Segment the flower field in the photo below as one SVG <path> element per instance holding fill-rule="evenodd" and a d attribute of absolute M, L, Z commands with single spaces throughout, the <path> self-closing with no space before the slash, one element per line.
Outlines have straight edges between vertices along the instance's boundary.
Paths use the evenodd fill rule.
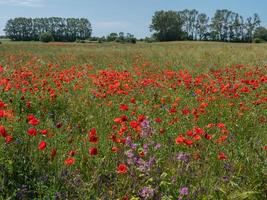
<path fill-rule="evenodd" d="M 0 199 L 115 199 L 124 200 L 161 199 L 165 200 L 200 199 L 265 199 L 267 194 L 266 186 L 267 114 L 267 46 L 251 44 L 192 43 L 188 42 L 173 43 L 125 45 L 77 44 L 51 43 L 50 44 L 5 42 L 0 47 Z"/>

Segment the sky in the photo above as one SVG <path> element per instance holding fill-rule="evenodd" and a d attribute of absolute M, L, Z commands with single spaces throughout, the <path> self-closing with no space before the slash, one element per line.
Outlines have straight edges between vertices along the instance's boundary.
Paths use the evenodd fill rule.
<path fill-rule="evenodd" d="M 228 9 L 238 13 L 245 17 L 252 16 L 255 12 L 260 15 L 263 26 L 267 27 L 267 0 L 0 0 L 0 35 L 4 35 L 4 29 L 6 21 L 10 18 L 19 17 L 72 17 L 79 18 L 81 17 L 88 18 L 92 25 L 93 31 L 92 36 L 100 36 L 107 35 L 112 32 L 119 32 L 132 33 L 138 38 L 142 38 L 150 35 L 149 26 L 154 12 L 160 10 L 172 10 L 195 9 L 206 14 L 211 18 L 217 9 Z"/>

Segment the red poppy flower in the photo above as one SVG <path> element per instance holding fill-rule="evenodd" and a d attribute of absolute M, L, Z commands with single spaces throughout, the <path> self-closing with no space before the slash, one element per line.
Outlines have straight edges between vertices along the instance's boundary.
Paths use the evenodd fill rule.
<path fill-rule="evenodd" d="M 128 120 L 128 117 L 126 115 L 122 115 L 121 117 L 121 121 L 124 122 Z"/>
<path fill-rule="evenodd" d="M 120 110 L 123 111 L 128 111 L 129 108 L 128 107 L 126 104 L 121 104 L 120 106 Z"/>
<path fill-rule="evenodd" d="M 229 136 L 224 135 L 220 137 L 216 140 L 216 143 L 221 143 L 225 141 L 228 137 Z"/>
<path fill-rule="evenodd" d="M 6 144 L 10 144 L 13 140 L 13 136 L 9 135 L 8 134 L 5 138 L 5 142 Z"/>
<path fill-rule="evenodd" d="M 200 135 L 204 134 L 204 130 L 198 127 L 196 127 L 195 126 L 194 131 L 196 134 L 200 134 Z"/>
<path fill-rule="evenodd" d="M 124 164 L 119 164 L 118 169 L 117 167 L 117 171 L 119 174 L 123 174 L 127 173 L 128 169 L 126 165 Z"/>
<path fill-rule="evenodd" d="M 98 137 L 96 136 L 96 132 L 97 133 L 95 128 L 93 128 L 89 131 L 88 136 L 89 134 L 89 142 L 92 143 L 96 144 L 98 141 Z"/>
<path fill-rule="evenodd" d="M 119 151 L 119 148 L 114 146 L 114 147 L 111 148 L 111 150 L 114 154 L 115 153 Z"/>
<path fill-rule="evenodd" d="M 143 122 L 144 121 L 146 117 L 143 115 L 139 115 L 138 118 L 138 122 Z"/>
<path fill-rule="evenodd" d="M 131 98 L 130 102 L 134 104 L 136 103 L 136 102 L 135 98 Z"/>
<path fill-rule="evenodd" d="M 221 123 L 218 123 L 217 126 L 219 128 L 225 128 L 225 124 Z"/>
<path fill-rule="evenodd" d="M 94 156 L 98 154 L 98 152 L 97 148 L 93 147 L 92 146 L 89 150 L 89 154 L 92 156 Z"/>
<path fill-rule="evenodd" d="M 130 199 L 126 196 L 122 198 L 124 199 L 122 200 L 128 200 Z"/>
<path fill-rule="evenodd" d="M 0 125 L 0 135 L 4 137 L 8 136 L 7 135 L 7 134 L 6 130 L 4 126 Z"/>
<path fill-rule="evenodd" d="M 199 135 L 195 135 L 194 138 L 196 140 L 200 140 L 201 138 L 201 136 Z"/>
<path fill-rule="evenodd" d="M 42 130 L 39 132 L 43 135 L 47 135 L 48 131 L 45 129 L 43 130 Z"/>
<path fill-rule="evenodd" d="M 97 133 L 95 128 L 93 128 L 89 131 L 88 135 L 89 133 L 89 136 L 95 136 L 96 134 Z"/>
<path fill-rule="evenodd" d="M 227 158 L 227 156 L 222 152 L 220 152 L 218 156 L 218 159 L 221 160 L 226 160 Z"/>
<path fill-rule="evenodd" d="M 184 143 L 189 146 L 193 145 L 193 141 L 191 140 L 186 139 L 185 138 Z"/>
<path fill-rule="evenodd" d="M 38 149 L 40 150 L 44 150 L 46 147 L 46 142 L 45 141 L 41 141 L 39 144 Z"/>
<path fill-rule="evenodd" d="M 155 118 L 155 122 L 160 123 L 163 121 L 159 118 Z"/>
<path fill-rule="evenodd" d="M 65 161 L 65 165 L 70 166 L 74 164 L 75 162 L 75 158 L 69 157 L 71 158 L 67 158 Z"/>
<path fill-rule="evenodd" d="M 189 115 L 190 114 L 190 110 L 188 109 L 183 109 L 182 112 L 183 115 Z"/>
<path fill-rule="evenodd" d="M 212 135 L 206 134 L 205 133 L 205 137 L 207 140 L 211 140 L 212 139 Z"/>
<path fill-rule="evenodd" d="M 92 143 L 96 144 L 98 141 L 98 137 L 93 135 L 91 136 L 89 136 L 89 142 Z"/>
<path fill-rule="evenodd" d="M 0 118 L 6 117 L 5 116 L 6 114 L 4 110 L 0 110 Z"/>
<path fill-rule="evenodd" d="M 114 121 L 116 123 L 121 123 L 122 121 L 121 117 L 117 118 L 115 118 Z"/>
<path fill-rule="evenodd" d="M 144 151 L 140 151 L 139 154 L 140 157 L 144 157 L 145 156 L 145 152 Z"/>
<path fill-rule="evenodd" d="M 170 113 L 176 113 L 177 112 L 176 107 L 175 109 L 174 107 L 170 109 L 169 112 Z"/>
<path fill-rule="evenodd" d="M 176 144 L 180 144 L 184 142 L 184 137 L 182 135 L 178 136 L 175 140 Z"/>
<path fill-rule="evenodd" d="M 57 150 L 54 148 L 52 149 L 50 154 L 53 159 L 56 155 L 57 153 Z"/>
<path fill-rule="evenodd" d="M 35 126 L 38 125 L 40 121 L 33 115 L 29 115 L 27 116 L 28 122 L 28 124 Z"/>
<path fill-rule="evenodd" d="M 32 136 L 36 136 L 37 134 L 37 130 L 34 128 L 30 128 L 30 130 L 29 128 L 27 132 L 28 134 L 28 135 Z"/>
<path fill-rule="evenodd" d="M 0 100 L 0 108 L 2 108 L 6 106 L 6 104 L 4 102 Z"/>
<path fill-rule="evenodd" d="M 193 131 L 188 131 L 185 133 L 189 136 L 193 136 Z"/>
<path fill-rule="evenodd" d="M 136 121 L 131 121 L 130 124 L 131 127 L 134 128 L 138 127 L 139 123 Z"/>

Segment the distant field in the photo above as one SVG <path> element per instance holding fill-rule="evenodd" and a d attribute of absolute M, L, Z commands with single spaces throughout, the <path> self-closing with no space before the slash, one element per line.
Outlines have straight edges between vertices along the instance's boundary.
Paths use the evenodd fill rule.
<path fill-rule="evenodd" d="M 96 67 L 104 67 L 109 64 L 112 64 L 126 68 L 126 69 L 136 61 L 140 62 L 148 61 L 155 65 L 166 66 L 185 66 L 195 68 L 196 65 L 201 67 L 203 69 L 208 69 L 216 66 L 223 67 L 235 64 L 239 64 L 260 65 L 267 64 L 267 44 L 245 44 L 206 42 L 181 42 L 159 43 L 139 43 L 135 45 L 111 43 L 95 44 L 58 43 L 53 43 L 45 44 L 37 42 L 4 42 L 0 47 L 0 58 L 2 63 L 7 61 L 7 57 L 10 55 L 19 55 L 23 58 L 21 62 L 29 60 L 25 59 L 31 56 L 36 56 L 46 62 L 55 62 L 61 64 L 82 64 L 86 63 L 92 64 Z"/>
<path fill-rule="evenodd" d="M 216 199 L 251 200 L 260 200 L 267 199 L 266 181 L 267 123 L 267 44 L 242 44 L 207 42 L 140 43 L 134 44 L 102 43 L 51 43 L 2 41 L 0 47 L 0 199 L 50 199 L 115 200 L 212 200 Z"/>

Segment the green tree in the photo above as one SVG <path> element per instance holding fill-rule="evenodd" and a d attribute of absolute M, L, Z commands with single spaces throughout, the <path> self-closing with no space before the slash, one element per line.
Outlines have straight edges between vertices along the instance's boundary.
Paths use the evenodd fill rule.
<path fill-rule="evenodd" d="M 48 18 L 16 18 L 8 20 L 6 24 L 5 31 L 7 36 L 12 40 L 39 40 L 39 36 L 43 33 L 47 32 L 51 33 L 55 41 L 69 41 L 82 40 L 89 39 L 91 35 L 92 31 L 91 25 L 88 19 L 82 18 L 79 19 L 75 18 L 67 18 L 52 17 Z"/>
<path fill-rule="evenodd" d="M 254 39 L 258 38 L 259 39 L 267 41 L 267 29 L 266 28 L 261 26 L 261 27 L 256 28 L 253 36 Z"/>
<path fill-rule="evenodd" d="M 183 23 L 182 19 L 179 14 L 178 12 L 172 11 L 159 11 L 155 12 L 152 18 L 152 22 L 150 26 L 150 30 L 155 32 L 154 35 L 155 38 L 160 41 L 172 41 L 179 40 L 183 39 L 185 34 L 182 29 Z"/>
<path fill-rule="evenodd" d="M 53 35 L 49 32 L 43 32 L 45 33 L 41 33 L 40 36 L 40 41 L 43 42 L 47 43 L 50 42 L 54 41 Z"/>
<path fill-rule="evenodd" d="M 199 12 L 196 10 L 195 9 L 191 10 L 186 9 L 184 10 L 179 12 L 181 18 L 183 23 L 183 30 L 185 31 L 188 40 L 197 40 L 197 32 L 198 18 Z"/>
<path fill-rule="evenodd" d="M 209 19 L 206 14 L 202 13 L 198 15 L 197 20 L 196 28 L 197 32 L 197 36 L 199 40 L 207 40 L 208 38 L 208 31 L 209 23 L 208 25 Z"/>
<path fill-rule="evenodd" d="M 116 33 L 110 33 L 107 37 L 107 41 L 110 42 L 110 41 L 114 41 L 118 38 L 118 34 Z"/>
<path fill-rule="evenodd" d="M 252 17 L 248 17 L 247 19 L 246 26 L 246 35 L 245 40 L 248 42 L 252 42 L 254 32 L 256 28 L 260 26 L 260 22 L 261 22 L 258 14 L 254 14 L 253 19 Z"/>
<path fill-rule="evenodd" d="M 228 39 L 229 21 L 229 16 L 231 15 L 231 11 L 227 10 L 228 9 L 224 9 L 222 10 L 218 10 L 216 11 L 214 16 L 212 19 L 211 26 L 210 24 L 212 35 L 212 40 L 223 41 L 227 41 Z"/>

